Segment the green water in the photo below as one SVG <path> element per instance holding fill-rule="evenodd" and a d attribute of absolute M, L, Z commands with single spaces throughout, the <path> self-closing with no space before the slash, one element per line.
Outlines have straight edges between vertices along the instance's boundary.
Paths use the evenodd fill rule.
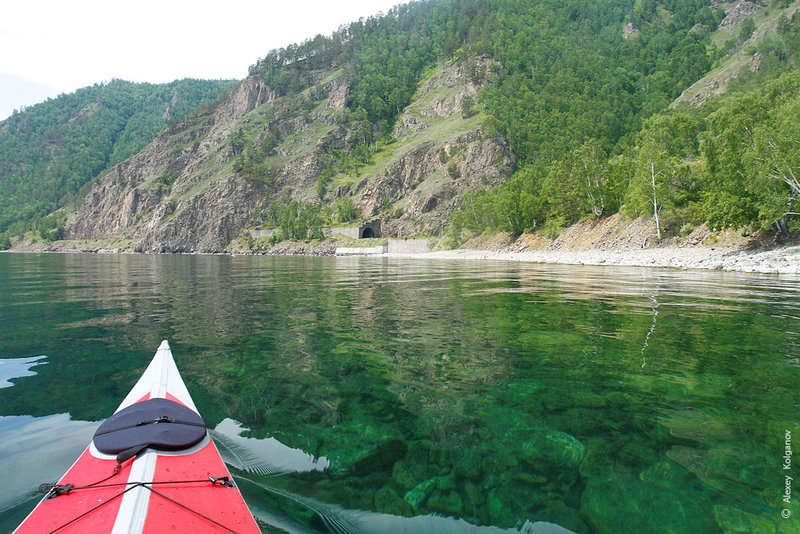
<path fill-rule="evenodd" d="M 599 532 L 800 532 L 800 482 L 790 482 L 797 492 L 784 502 L 787 474 L 800 481 L 799 459 L 784 470 L 785 446 L 800 452 L 800 281 L 799 277 L 649 269 L 359 258 L 307 258 L 0 254 L 0 532 L 11 531 L 36 503 L 35 487 L 58 478 L 87 444 L 99 421 L 110 415 L 146 366 L 162 339 L 168 339 L 188 387 L 221 448 L 264 532 L 324 532 L 325 521 L 358 532 Z"/>

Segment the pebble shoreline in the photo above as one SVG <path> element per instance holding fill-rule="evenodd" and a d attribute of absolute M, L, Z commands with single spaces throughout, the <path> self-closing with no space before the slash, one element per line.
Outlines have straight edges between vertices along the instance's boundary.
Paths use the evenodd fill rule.
<path fill-rule="evenodd" d="M 518 252 L 487 250 L 465 249 L 432 252 L 420 254 L 397 254 L 392 256 L 437 259 L 462 259 L 592 265 L 663 267 L 686 269 L 702 269 L 781 274 L 800 274 L 800 246 L 788 246 L 757 250 L 746 250 L 738 248 L 681 247 L 613 250 L 531 251 Z"/>
<path fill-rule="evenodd" d="M 510 250 L 501 248 L 489 249 L 462 249 L 444 250 L 422 253 L 384 253 L 379 256 L 428 259 L 487 260 L 561 264 L 660 267 L 683 269 L 697 269 L 776 274 L 800 274 L 800 245 L 788 245 L 778 247 L 749 249 L 739 246 L 718 246 L 662 247 L 641 249 L 624 248 L 572 250 L 562 248 L 557 250 Z M 287 249 L 276 251 L 225 251 L 216 254 L 249 255 L 267 254 L 278 255 L 334 256 L 335 246 L 318 247 L 308 246 L 297 250 Z M 71 248 L 63 247 L 64 242 L 58 242 L 61 246 L 51 246 L 44 248 L 17 248 L 5 252 L 118 253 L 133 253 L 129 250 L 97 248 Z"/>

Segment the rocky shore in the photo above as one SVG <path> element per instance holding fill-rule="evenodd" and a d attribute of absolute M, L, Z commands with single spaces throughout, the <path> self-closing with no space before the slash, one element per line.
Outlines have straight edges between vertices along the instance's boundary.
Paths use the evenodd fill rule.
<path fill-rule="evenodd" d="M 606 250 L 545 250 L 520 252 L 496 250 L 463 249 L 431 252 L 426 254 L 404 255 L 404 257 L 507 261 L 592 265 L 603 265 L 665 267 L 684 269 L 707 269 L 765 273 L 800 274 L 800 245 L 751 250 L 733 247 L 673 247 L 642 249 Z"/>
<path fill-rule="evenodd" d="M 800 244 L 797 240 L 779 245 L 767 246 L 753 237 L 736 232 L 713 232 L 702 226 L 680 239 L 673 238 L 657 243 L 652 239 L 650 222 L 643 218 L 627 220 L 618 215 L 602 219 L 582 221 L 566 229 L 558 237 L 550 238 L 538 233 L 523 234 L 519 236 L 500 234 L 475 238 L 457 249 L 447 250 L 435 248 L 432 252 L 413 254 L 382 254 L 391 257 L 508 261 L 568 264 L 661 267 L 683 269 L 702 269 L 781 274 L 800 274 Z M 353 240 L 289 241 L 273 244 L 259 241 L 253 242 L 241 238 L 212 253 L 239 255 L 283 255 L 334 256 L 338 246 L 353 246 Z M 136 253 L 134 240 L 106 239 L 66 240 L 50 242 L 16 242 L 11 249 L 16 252 Z"/>
<path fill-rule="evenodd" d="M 432 252 L 428 257 L 519 261 L 569 264 L 663 267 L 683 269 L 703 269 L 767 273 L 800 274 L 800 243 L 796 239 L 778 246 L 767 246 L 755 236 L 732 230 L 712 231 L 703 224 L 680 237 L 667 238 L 658 243 L 653 234 L 652 222 L 649 218 L 628 219 L 618 214 L 606 218 L 585 220 L 568 227 L 554 239 L 538 233 L 524 234 L 517 237 L 500 234 L 466 243 L 464 249 Z"/>
<path fill-rule="evenodd" d="M 637 249 L 534 250 L 516 250 L 513 245 L 488 248 L 472 248 L 444 250 L 415 254 L 387 254 L 383 256 L 425 259 L 474 260 L 509 261 L 564 264 L 663 267 L 683 269 L 704 269 L 777 274 L 800 274 L 800 245 L 790 245 L 755 248 L 740 246 L 703 246 L 685 247 L 673 246 Z M 333 256 L 337 245 L 323 242 L 314 244 L 308 243 L 283 244 L 267 250 L 232 250 L 224 253 L 239 255 L 288 255 Z M 68 246 L 63 242 L 58 242 L 60 246 L 30 247 L 15 248 L 14 252 L 110 253 L 131 253 L 125 247 L 91 246 Z"/>

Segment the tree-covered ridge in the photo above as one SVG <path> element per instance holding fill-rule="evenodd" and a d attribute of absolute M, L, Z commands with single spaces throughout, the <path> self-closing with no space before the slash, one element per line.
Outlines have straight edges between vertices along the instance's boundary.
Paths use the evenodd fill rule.
<path fill-rule="evenodd" d="M 685 234 L 704 222 L 715 228 L 735 227 L 769 231 L 773 239 L 783 237 L 798 226 L 800 202 L 800 71 L 796 70 L 799 51 L 784 53 L 786 44 L 800 41 L 800 14 L 790 20 L 783 21 L 778 35 L 770 41 L 781 46 L 758 46 L 762 53 L 775 55 L 773 66 L 728 95 L 696 109 L 686 108 L 649 117 L 634 137 L 633 146 L 622 148 L 618 154 L 607 153 L 597 139 L 591 139 L 547 166 L 528 165 L 519 170 L 512 180 L 493 190 L 470 193 L 452 219 L 453 238 L 457 241 L 489 229 L 517 233 L 541 228 L 553 235 L 568 225 L 585 218 L 624 212 L 630 215 L 652 217 L 654 238 Z"/>
<path fill-rule="evenodd" d="M 385 15 L 355 22 L 328 37 L 319 36 L 302 44 L 271 52 L 251 69 L 283 94 L 300 91 L 313 83 L 315 69 L 341 68 L 350 81 L 347 119 L 370 124 L 372 136 L 387 136 L 400 113 L 412 99 L 424 70 L 444 58 L 485 56 L 493 59 L 491 82 L 482 92 L 480 102 L 490 118 L 488 131 L 507 140 L 522 164 L 514 180 L 494 191 L 479 191 L 466 197 L 462 212 L 454 217 L 454 234 L 461 235 L 463 230 L 481 231 L 488 228 L 518 232 L 545 224 L 557 229 L 588 216 L 610 215 L 623 208 L 631 214 L 644 213 L 653 202 L 642 169 L 635 167 L 641 151 L 662 154 L 665 122 L 691 140 L 700 132 L 695 118 L 652 118 L 711 68 L 718 55 L 708 38 L 726 14 L 705 0 L 590 0 L 586 1 L 446 0 L 417 2 L 394 8 Z M 655 199 L 655 214 L 666 216 L 665 225 L 686 217 L 699 225 L 703 192 L 696 177 L 698 147 L 696 141 L 675 154 L 669 168 L 651 170 L 651 177 L 667 173 L 676 185 L 670 213 L 662 212 L 662 200 Z M 635 28 L 631 36 L 622 31 L 625 25 Z"/>
<path fill-rule="evenodd" d="M 795 71 L 784 75 L 754 91 L 730 96 L 706 117 L 702 139 L 702 153 L 706 167 L 703 200 L 704 213 L 708 221 L 717 226 L 752 226 L 758 228 L 773 228 L 778 235 L 788 233 L 800 215 L 800 98 L 800 72 Z"/>
<path fill-rule="evenodd" d="M 555 5 L 535 4 L 538 10 L 521 17 L 512 12 L 500 12 L 501 26 L 513 31 L 498 32 L 488 52 L 504 66 L 500 80 L 485 90 L 484 98 L 488 111 L 495 117 L 498 131 L 511 143 L 521 160 L 548 162 L 575 148 L 587 139 L 597 139 L 605 150 L 612 150 L 639 128 L 644 117 L 662 109 L 684 89 L 707 71 L 710 65 L 705 43 L 708 31 L 716 25 L 716 19 L 704 2 L 673 2 L 666 8 L 680 9 L 683 14 L 670 13 L 661 20 L 643 22 L 638 37 L 631 39 L 623 39 L 621 26 L 628 19 L 641 20 L 636 11 L 641 2 L 635 2 L 632 13 L 630 2 L 590 2 L 563 3 L 558 10 Z M 691 30 L 699 23 L 705 30 Z"/>
<path fill-rule="evenodd" d="M 225 90 L 232 87 L 233 82 L 186 79 L 165 84 L 134 83 L 118 80 L 81 89 L 72 94 L 59 96 L 15 114 L 0 124 L 0 233 L 19 221 L 24 226 L 77 198 L 82 187 L 105 170 L 138 152 L 172 121 L 179 121 L 205 103 L 213 102 Z"/>
<path fill-rule="evenodd" d="M 367 118 L 376 135 L 387 135 L 399 114 L 411 102 L 424 69 L 453 56 L 489 56 L 498 62 L 495 82 L 484 91 L 483 100 L 497 132 L 508 140 L 520 159 L 553 160 L 588 138 L 598 138 L 607 151 L 640 126 L 642 118 L 660 110 L 709 69 L 712 61 L 707 52 L 707 34 L 716 27 L 719 18 L 704 0 L 672 0 L 667 2 L 620 0 L 544 0 L 533 2 L 515 0 L 420 1 L 396 7 L 387 14 L 351 23 L 329 37 L 320 36 L 301 44 L 270 52 L 250 70 L 282 93 L 300 91 L 312 83 L 314 70 L 340 66 L 351 81 L 348 109 Z M 622 26 L 632 20 L 641 30 L 635 39 L 624 39 Z"/>

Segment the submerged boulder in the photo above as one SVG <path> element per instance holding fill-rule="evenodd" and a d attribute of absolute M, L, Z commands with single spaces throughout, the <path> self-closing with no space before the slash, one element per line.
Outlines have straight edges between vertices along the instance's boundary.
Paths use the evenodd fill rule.
<path fill-rule="evenodd" d="M 645 483 L 637 477 L 627 472 L 611 472 L 606 477 L 596 476 L 589 479 L 581 500 L 581 514 L 594 531 L 600 533 L 643 532 L 673 534 L 692 532 L 717 532 L 718 528 L 711 512 L 711 504 L 707 496 L 696 490 L 686 487 L 680 489 Z"/>
<path fill-rule="evenodd" d="M 433 479 L 429 479 L 419 484 L 410 490 L 405 494 L 404 499 L 414 510 L 415 512 L 420 509 L 429 496 L 436 488 L 436 481 Z"/>
<path fill-rule="evenodd" d="M 413 511 L 410 505 L 400 498 L 398 494 L 390 487 L 384 487 L 376 491 L 374 498 L 374 502 L 376 509 L 383 513 L 402 516 L 411 515 Z"/>
<path fill-rule="evenodd" d="M 428 498 L 427 507 L 433 511 L 451 517 L 461 517 L 463 513 L 463 501 L 460 495 L 454 491 L 450 491 L 446 493 L 442 493 L 438 492 L 433 494 Z"/>
<path fill-rule="evenodd" d="M 640 473 L 639 477 L 641 481 L 647 484 L 652 485 L 669 488 L 675 488 L 687 477 L 691 475 L 689 471 L 679 465 L 669 461 L 660 461 L 651 465 L 646 469 Z"/>
<path fill-rule="evenodd" d="M 576 438 L 566 433 L 554 430 L 540 431 L 528 441 L 522 445 L 522 458 L 527 464 L 538 465 L 544 463 L 563 468 L 577 469 L 584 457 L 585 451 L 584 445 Z"/>
<path fill-rule="evenodd" d="M 322 449 L 326 457 L 330 458 L 333 471 L 341 473 L 350 472 L 357 474 L 366 474 L 392 469 L 396 461 L 404 457 L 408 449 L 407 445 L 396 436 L 364 423 L 344 423 L 329 429 L 324 438 Z"/>
<path fill-rule="evenodd" d="M 526 427 L 516 426 L 506 432 L 503 440 L 511 449 L 510 453 L 515 453 L 526 464 L 541 472 L 557 469 L 577 469 L 583 460 L 585 453 L 585 447 L 578 439 L 571 435 L 540 424 L 539 425 Z"/>
<path fill-rule="evenodd" d="M 776 534 L 776 526 L 774 521 L 768 518 L 750 513 L 733 507 L 720 505 L 714 506 L 714 515 L 720 528 L 727 534 L 753 533 L 766 534 Z"/>
<path fill-rule="evenodd" d="M 535 511 L 541 508 L 544 500 L 548 497 L 543 491 L 520 482 L 509 479 L 489 490 L 486 500 L 489 516 L 492 523 L 500 527 L 513 527 L 521 520 L 534 517 Z"/>

